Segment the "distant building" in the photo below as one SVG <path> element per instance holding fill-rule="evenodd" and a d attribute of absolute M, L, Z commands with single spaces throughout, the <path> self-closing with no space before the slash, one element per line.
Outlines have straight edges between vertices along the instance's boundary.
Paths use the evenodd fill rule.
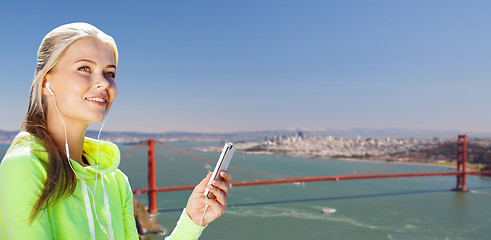
<path fill-rule="evenodd" d="M 304 138 L 304 134 L 301 130 L 300 132 L 300 129 L 297 129 L 297 136 L 302 139 Z"/>

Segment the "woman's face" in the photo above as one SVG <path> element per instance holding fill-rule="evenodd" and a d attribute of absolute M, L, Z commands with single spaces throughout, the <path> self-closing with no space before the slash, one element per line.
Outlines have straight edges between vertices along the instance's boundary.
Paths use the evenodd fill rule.
<path fill-rule="evenodd" d="M 55 95 L 58 108 L 65 120 L 70 120 L 81 121 L 87 124 L 103 120 L 116 96 L 117 92 L 115 81 L 116 67 L 113 53 L 109 46 L 94 38 L 84 38 L 76 41 L 69 46 L 60 58 L 57 64 L 48 73 L 45 78 Z M 44 87 L 43 92 L 47 97 L 52 95 Z M 48 112 L 57 110 L 48 108 Z"/>

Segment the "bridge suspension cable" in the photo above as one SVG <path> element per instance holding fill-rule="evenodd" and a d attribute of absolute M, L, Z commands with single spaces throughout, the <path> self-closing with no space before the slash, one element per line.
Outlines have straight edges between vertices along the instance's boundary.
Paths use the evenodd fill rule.
<path fill-rule="evenodd" d="M 178 153 L 200 161 L 212 164 L 216 164 L 216 161 L 209 160 L 179 149 L 168 145 L 160 141 L 155 141 L 156 144 Z M 237 167 L 231 166 L 228 168 L 243 172 L 245 172 L 260 175 L 283 178 L 295 178 L 310 177 L 308 176 L 288 175 L 268 173 L 259 171 L 254 171 Z M 389 169 L 398 166 L 396 163 L 391 165 L 385 166 L 378 168 L 366 171 L 359 172 L 350 174 L 345 175 L 358 175 L 372 173 L 381 171 Z M 143 146 L 149 142 L 147 141 L 141 141 L 137 146 L 121 155 L 121 159 L 126 157 Z"/>
<path fill-rule="evenodd" d="M 121 158 L 122 159 L 126 157 L 130 154 L 137 150 L 146 144 L 146 143 L 147 142 L 143 141 L 141 142 L 136 146 L 130 150 L 121 155 L 120 159 Z"/>
<path fill-rule="evenodd" d="M 434 172 L 412 173 L 375 174 L 365 174 L 389 169 L 398 165 L 391 165 L 372 170 L 357 173 L 333 176 L 312 176 L 304 177 L 273 174 L 238 168 L 234 168 L 240 171 L 244 171 L 264 175 L 288 177 L 288 179 L 258 180 L 254 181 L 246 181 L 231 183 L 232 187 L 252 186 L 276 184 L 329 181 L 355 180 L 389 178 L 414 177 L 452 176 L 457 176 L 457 184 L 456 191 L 467 191 L 465 184 L 465 179 L 466 175 L 491 175 L 491 171 L 466 171 L 465 167 L 466 161 L 466 134 L 458 137 L 464 139 L 463 143 L 458 144 L 462 145 L 464 150 L 458 153 L 464 152 L 462 162 L 463 168 L 457 168 L 457 172 Z M 156 192 L 184 191 L 193 189 L 194 185 L 168 187 L 157 188 L 155 185 L 155 174 L 153 165 L 154 161 L 154 151 L 153 149 L 154 143 L 195 159 L 209 163 L 215 162 L 194 155 L 160 142 L 150 139 L 147 141 L 143 141 L 140 145 L 129 151 L 129 153 L 134 151 L 140 147 L 143 143 L 148 143 L 149 147 L 148 153 L 149 173 L 149 186 L 145 189 L 133 190 L 133 194 L 140 194 L 147 193 L 149 197 L 149 210 L 156 213 Z M 123 156 L 128 156 L 126 152 Z M 460 188 L 459 183 L 463 183 Z"/>
<path fill-rule="evenodd" d="M 159 145 L 167 148 L 171 150 L 189 157 L 208 163 L 215 164 L 216 162 L 217 161 L 212 161 L 192 154 L 173 147 L 159 141 L 156 141 L 157 145 Z M 265 175 L 274 177 L 287 178 L 296 178 L 300 176 L 296 176 L 277 174 L 267 173 L 258 171 L 254 171 L 246 169 L 230 166 L 228 167 L 232 169 L 239 171 L 251 173 L 261 175 Z"/>

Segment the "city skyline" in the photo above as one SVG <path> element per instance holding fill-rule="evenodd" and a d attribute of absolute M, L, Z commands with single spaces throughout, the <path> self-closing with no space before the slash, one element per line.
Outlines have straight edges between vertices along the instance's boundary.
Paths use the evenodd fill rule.
<path fill-rule="evenodd" d="M 66 23 L 81 21 L 91 23 L 113 37 L 118 45 L 120 56 L 116 80 L 118 87 L 118 95 L 103 130 L 112 131 L 168 132 L 173 131 L 200 132 L 226 132 L 283 129 L 339 129 L 362 128 L 380 129 L 387 128 L 466 131 L 491 133 L 491 78 L 491 34 L 489 30 L 491 3 L 484 1 L 463 2 L 459 1 L 318 1 L 300 2 L 296 1 L 200 2 L 123 2 L 116 5 L 110 3 L 86 2 L 86 8 L 76 3 L 62 2 L 48 5 L 33 1 L 29 3 L 0 2 L 0 52 L 1 77 L 5 87 L 0 99 L 3 103 L 0 125 L 0 130 L 18 130 L 28 105 L 29 90 L 35 66 L 37 49 L 44 35 L 55 27 Z M 101 124 L 94 124 L 88 129 L 98 129 Z"/>

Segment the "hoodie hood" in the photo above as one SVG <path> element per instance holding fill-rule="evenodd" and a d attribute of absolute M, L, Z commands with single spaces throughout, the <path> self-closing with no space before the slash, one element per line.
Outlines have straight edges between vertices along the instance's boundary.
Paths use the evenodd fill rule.
<path fill-rule="evenodd" d="M 83 147 L 83 155 L 91 166 L 84 167 L 74 160 L 70 159 L 73 169 L 77 176 L 81 187 L 91 240 L 96 240 L 96 235 L 93 214 L 94 212 L 100 228 L 110 240 L 115 240 L 111 217 L 111 212 L 109 204 L 109 196 L 106 190 L 105 181 L 111 182 L 105 176 L 109 174 L 114 176 L 120 163 L 120 153 L 118 147 L 114 144 L 109 142 L 97 140 L 85 137 Z M 42 141 L 28 132 L 22 131 L 15 138 L 7 151 L 9 153 L 16 151 L 20 154 L 26 154 L 33 155 L 43 163 L 47 164 L 49 160 L 47 152 Z M 96 186 L 98 183 L 98 178 L 102 187 L 104 207 L 103 210 L 106 216 L 107 228 L 100 223 L 95 202 L 96 194 Z M 87 180 L 94 180 L 94 192 L 87 185 Z M 89 193 L 92 198 L 93 207 L 91 204 Z"/>
<path fill-rule="evenodd" d="M 119 148 L 114 144 L 110 142 L 84 137 L 83 154 L 89 163 L 90 166 L 84 167 L 74 160 L 70 159 L 73 167 L 78 176 L 84 179 L 95 179 L 97 174 L 105 175 L 113 172 L 118 169 L 120 162 L 120 155 Z M 11 145 L 7 151 L 8 154 L 10 152 L 15 148 L 23 146 L 28 147 L 33 151 L 31 151 L 37 158 L 46 163 L 48 162 L 48 155 L 44 146 L 40 139 L 25 131 L 21 131 L 14 139 Z"/>

